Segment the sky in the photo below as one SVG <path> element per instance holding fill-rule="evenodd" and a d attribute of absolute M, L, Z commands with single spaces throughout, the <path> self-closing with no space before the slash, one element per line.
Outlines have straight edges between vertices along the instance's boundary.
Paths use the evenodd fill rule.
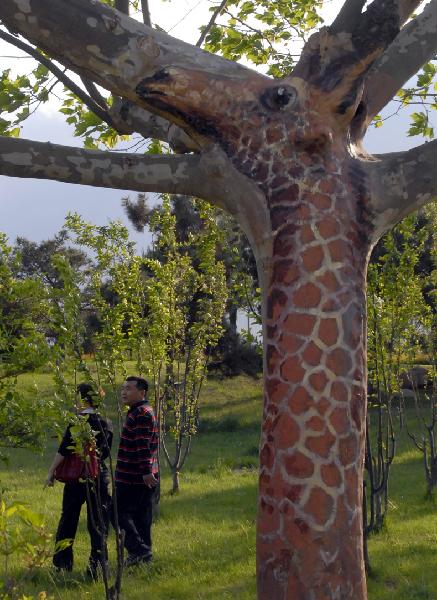
<path fill-rule="evenodd" d="M 109 219 L 119 219 L 129 227 L 132 239 L 136 241 L 138 251 L 147 246 L 150 240 L 149 235 L 136 233 L 130 226 L 121 206 L 121 199 L 126 196 L 135 197 L 134 192 L 98 188 L 31 179 L 11 178 L 0 176 L 0 230 L 6 233 L 12 243 L 18 235 L 38 242 L 51 237 L 61 228 L 68 211 L 77 212 L 85 219 L 99 225 L 105 224 Z M 199 35 L 199 26 L 208 22 L 210 15 L 208 9 L 211 5 L 209 0 L 174 0 L 170 2 L 149 0 L 152 22 L 157 23 L 172 35 L 188 42 L 195 43 Z M 66 123 L 53 104 L 45 105 L 25 122 L 20 137 L 41 141 L 45 141 L 72 146 L 82 146 L 81 139 L 73 137 L 71 128 Z M 370 128 L 365 141 L 366 148 L 371 152 L 378 153 L 405 150 L 424 142 L 420 137 L 407 137 L 409 122 L 408 114 L 413 108 L 385 121 L 384 126 L 378 129 Z M 0 70 L 11 67 L 19 72 L 32 68 L 30 59 L 5 58 L 9 56 L 17 57 L 21 52 L 0 41 Z M 329 25 L 343 3 L 340 0 L 333 0 L 326 3 L 323 16 Z M 382 116 L 387 116 L 396 110 L 397 105 L 388 105 Z M 437 120 L 434 116 L 434 124 L 437 129 Z"/>

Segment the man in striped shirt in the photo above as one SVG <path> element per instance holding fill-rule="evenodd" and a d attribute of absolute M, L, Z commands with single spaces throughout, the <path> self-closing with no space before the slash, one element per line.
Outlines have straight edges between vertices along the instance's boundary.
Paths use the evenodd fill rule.
<path fill-rule="evenodd" d="M 152 523 L 152 509 L 154 493 L 159 480 L 158 465 L 158 432 L 156 419 L 153 410 L 147 401 L 148 382 L 140 377 L 132 376 L 127 378 L 123 386 L 121 395 L 122 403 L 129 407 L 121 435 L 115 474 L 117 507 L 118 520 L 120 529 L 125 530 L 125 546 L 128 552 L 125 566 L 132 566 L 144 562 L 150 562 L 152 558 L 151 527 Z"/>

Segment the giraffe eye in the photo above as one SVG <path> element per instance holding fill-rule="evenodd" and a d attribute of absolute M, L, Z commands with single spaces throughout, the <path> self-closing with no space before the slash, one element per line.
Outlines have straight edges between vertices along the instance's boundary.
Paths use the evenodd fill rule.
<path fill-rule="evenodd" d="M 267 89 L 262 96 L 261 99 L 264 105 L 272 110 L 282 110 L 292 108 L 296 105 L 298 98 L 297 90 L 293 86 L 283 85 Z"/>

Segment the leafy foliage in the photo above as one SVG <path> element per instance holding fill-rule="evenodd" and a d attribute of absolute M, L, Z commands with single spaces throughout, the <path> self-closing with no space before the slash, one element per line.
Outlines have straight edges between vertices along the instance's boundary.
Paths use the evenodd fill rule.
<path fill-rule="evenodd" d="M 136 350 L 138 358 L 149 365 L 154 383 L 155 399 L 162 435 L 162 443 L 165 456 L 174 476 L 174 491 L 178 486 L 178 473 L 182 468 L 188 455 L 192 436 L 196 433 L 198 417 L 198 399 L 205 374 L 209 348 L 215 346 L 221 334 L 221 322 L 226 303 L 227 293 L 224 264 L 217 260 L 216 253 L 221 236 L 215 218 L 215 212 L 206 202 L 196 201 L 195 206 L 202 226 L 198 230 L 189 234 L 187 241 L 177 240 L 176 217 L 172 213 L 169 198 L 164 196 L 162 208 L 152 213 L 149 226 L 155 237 L 155 258 L 145 258 L 144 263 L 149 275 L 145 284 L 146 311 L 143 319 L 138 320 L 135 336 L 137 340 Z M 174 452 L 170 452 L 168 444 L 171 439 L 174 443 Z"/>
<path fill-rule="evenodd" d="M 416 87 L 403 89 L 397 94 L 403 105 L 408 106 L 414 101 L 416 103 L 421 103 L 423 107 L 422 111 L 415 112 L 411 114 L 412 123 L 408 132 L 409 136 L 421 135 L 426 138 L 430 139 L 434 139 L 434 130 L 430 122 L 430 110 L 437 109 L 436 93 L 437 91 L 437 64 L 433 62 L 428 62 L 422 69 L 417 78 Z"/>
<path fill-rule="evenodd" d="M 19 256 L 13 256 L 13 250 L 8 244 L 5 234 L 0 234 L 0 446 L 39 446 L 44 438 L 43 416 L 45 408 L 37 393 L 30 405 L 22 402 L 17 390 L 16 379 L 19 374 L 31 372 L 47 362 L 49 355 L 49 347 L 46 340 L 45 331 L 47 320 L 48 304 L 44 287 L 38 278 L 21 279 L 16 275 L 19 270 Z M 35 416 L 39 417 L 35 423 Z"/>
<path fill-rule="evenodd" d="M 373 531 L 379 531 L 383 528 L 388 510 L 388 483 L 396 446 L 393 416 L 394 393 L 399 392 L 401 367 L 412 362 L 430 336 L 431 330 L 430 308 L 426 303 L 422 294 L 423 278 L 417 269 L 427 236 L 426 228 L 419 228 L 417 215 L 411 215 L 383 238 L 375 249 L 373 259 L 368 269 L 368 363 L 370 391 L 369 408 L 378 414 L 375 431 L 369 432 L 369 419 L 367 425 L 365 466 L 367 473 L 367 483 L 364 496 L 364 530 L 366 538 Z M 366 565 L 369 569 L 369 563 L 365 544 Z"/>
<path fill-rule="evenodd" d="M 128 140 L 130 135 L 120 135 L 104 121 L 87 108 L 84 102 L 73 93 L 65 88 L 65 97 L 61 107 L 60 112 L 66 115 L 66 122 L 74 127 L 74 136 L 83 138 L 84 147 L 90 149 L 97 149 L 100 144 L 109 149 L 114 148 L 119 142 Z M 108 97 L 106 100 L 109 106 L 112 104 L 112 97 Z"/>
<path fill-rule="evenodd" d="M 0 135 L 15 137 L 19 137 L 20 133 L 20 124 L 27 119 L 28 116 L 37 109 L 39 105 L 48 101 L 51 88 L 54 83 L 47 68 L 43 64 L 39 64 L 28 74 L 19 75 L 15 78 L 11 77 L 11 69 L 6 69 L 0 75 L 0 115 L 5 115 L 0 118 Z"/>
<path fill-rule="evenodd" d="M 292 2 L 280 0 L 273 2 L 266 0 L 230 0 L 221 12 L 221 17 L 225 19 L 223 24 L 216 23 L 207 35 L 205 48 L 214 53 L 220 53 L 227 59 L 238 61 L 244 58 L 256 65 L 267 65 L 269 74 L 276 77 L 280 77 L 289 73 L 295 61 L 294 49 L 297 40 L 302 42 L 308 33 L 320 24 L 321 20 L 318 11 L 323 3 L 319 0 L 307 0 L 296 2 Z"/>
<path fill-rule="evenodd" d="M 416 271 L 427 236 L 427 232 L 424 228 L 417 230 L 416 225 L 417 215 L 412 215 L 403 221 L 392 231 L 387 234 L 380 243 L 380 253 L 376 261 L 370 264 L 368 272 L 368 301 L 369 305 L 368 344 L 369 377 L 374 386 L 383 389 L 388 395 L 399 389 L 399 374 L 401 363 L 407 361 L 418 352 L 425 339 L 429 338 L 431 333 L 430 309 L 424 300 L 422 293 L 423 280 Z"/>
<path fill-rule="evenodd" d="M 11 502 L 7 500 L 4 493 L 0 493 L 0 556 L 3 562 L 5 579 L 0 584 L 0 600 L 31 600 L 31 598 L 22 594 L 23 581 L 17 582 L 7 579 L 8 571 L 12 561 L 16 561 L 18 555 L 23 558 L 27 568 L 26 578 L 30 576 L 38 569 L 46 565 L 52 555 L 52 536 L 46 529 L 43 515 L 33 510 L 23 503 L 17 501 Z M 49 600 L 45 592 L 41 592 L 38 598 Z"/>

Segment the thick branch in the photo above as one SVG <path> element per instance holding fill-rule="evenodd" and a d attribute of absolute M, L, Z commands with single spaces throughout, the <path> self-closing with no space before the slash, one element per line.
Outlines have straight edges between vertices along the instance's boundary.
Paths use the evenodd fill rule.
<path fill-rule="evenodd" d="M 423 0 L 373 0 L 372 4 L 380 10 L 382 10 L 384 15 L 387 16 L 394 15 L 398 21 L 400 27 L 402 27 L 418 7 L 422 4 Z"/>
<path fill-rule="evenodd" d="M 362 83 L 366 74 L 373 64 L 397 36 L 400 30 L 400 20 L 398 11 L 394 9 L 395 0 L 373 0 L 362 13 L 365 2 L 361 0 L 346 0 L 340 12 L 330 27 L 323 28 L 312 36 L 304 48 L 300 59 L 291 76 L 301 77 L 332 96 L 330 101 L 337 103 L 338 114 L 354 113 L 362 92 Z"/>
<path fill-rule="evenodd" d="M 155 138 L 169 143 L 174 150 L 180 153 L 199 151 L 199 146 L 188 137 L 183 130 L 171 124 L 166 120 L 143 109 L 135 106 L 128 101 L 124 102 L 117 97 L 109 110 L 105 98 L 101 95 L 94 83 L 82 75 L 81 79 L 89 95 L 89 96 L 49 59 L 36 49 L 17 38 L 0 29 L 0 38 L 22 50 L 43 64 L 95 114 L 120 134 L 130 134 L 137 132 L 145 138 Z"/>
<path fill-rule="evenodd" d="M 266 273 L 269 269 L 271 253 L 270 219 L 266 200 L 257 185 L 237 171 L 218 145 L 201 154 L 179 155 L 147 155 L 94 151 L 6 137 L 0 137 L 0 175 L 25 178 L 47 179 L 62 182 L 135 191 L 179 194 L 203 198 L 231 213 L 246 233 L 256 252 L 257 261 L 262 273 Z"/>
<path fill-rule="evenodd" d="M 374 212 L 375 236 L 375 242 L 388 229 L 411 212 L 430 202 L 437 199 L 437 139 L 405 152 L 393 153 L 376 156 L 376 162 L 366 164 L 365 169 L 369 178 L 372 200 L 372 208 Z"/>
<path fill-rule="evenodd" d="M 158 155 L 126 154 L 111 152 L 94 151 L 7 137 L 0 137 L 0 175 L 41 179 L 49 179 L 61 182 L 128 190 L 195 195 L 202 191 L 201 179 L 205 174 L 198 155 L 177 156 L 173 155 Z"/>
<path fill-rule="evenodd" d="M 367 124 L 371 121 L 399 90 L 425 63 L 434 58 L 437 52 L 437 0 L 432 0 L 427 5 L 422 13 L 406 25 L 391 45 L 373 66 L 366 79 L 364 98 L 367 114 Z"/>
<path fill-rule="evenodd" d="M 402 27 L 406 22 L 420 5 L 422 4 L 423 0 L 397 0 L 397 8 L 399 16 L 400 24 Z"/>
<path fill-rule="evenodd" d="M 34 0 L 2 0 L 0 4 L 0 18 L 10 29 L 19 32 L 61 62 L 118 95 L 189 129 L 201 129 L 203 124 L 190 120 L 189 115 L 207 110 L 208 94 L 214 93 L 216 99 L 218 91 L 211 92 L 215 80 L 231 80 L 241 88 L 247 80 L 256 78 L 255 74 L 242 66 L 175 39 L 162 32 L 152 29 L 101 3 L 86 0 Z M 270 81 L 261 75 L 258 80 Z"/>

